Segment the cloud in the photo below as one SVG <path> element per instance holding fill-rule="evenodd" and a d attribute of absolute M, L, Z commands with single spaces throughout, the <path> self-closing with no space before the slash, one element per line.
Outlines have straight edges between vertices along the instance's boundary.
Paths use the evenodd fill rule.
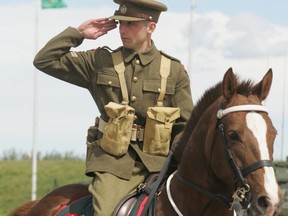
<path fill-rule="evenodd" d="M 215 53 L 229 59 L 243 59 L 264 57 L 268 55 L 276 57 L 286 55 L 288 44 L 288 31 L 287 27 L 278 26 L 264 19 L 252 14 L 244 13 L 231 17 L 225 15 L 218 12 L 208 13 L 200 14 L 195 18 L 192 39 L 194 42 L 194 49 L 203 53 L 203 49 L 210 53 Z"/>
<path fill-rule="evenodd" d="M 232 58 L 254 58 L 266 56 L 269 54 L 277 57 L 283 55 L 285 52 L 285 46 L 279 46 L 279 44 L 286 45 L 286 49 L 288 46 L 288 33 L 287 28 L 282 28 L 273 24 L 264 19 L 258 17 L 252 14 L 241 14 L 241 15 L 234 17 L 227 23 L 227 27 L 228 31 L 235 32 L 235 31 L 239 32 L 239 36 L 234 38 L 228 42 L 224 48 L 228 50 L 225 56 Z M 285 39 L 282 35 L 286 35 Z"/>

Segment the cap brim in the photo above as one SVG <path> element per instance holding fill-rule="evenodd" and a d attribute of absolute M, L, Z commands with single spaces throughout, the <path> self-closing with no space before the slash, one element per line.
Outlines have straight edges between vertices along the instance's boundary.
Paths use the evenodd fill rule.
<path fill-rule="evenodd" d="M 108 18 L 111 19 L 122 21 L 142 21 L 147 19 L 141 18 L 127 16 L 115 15 Z"/>

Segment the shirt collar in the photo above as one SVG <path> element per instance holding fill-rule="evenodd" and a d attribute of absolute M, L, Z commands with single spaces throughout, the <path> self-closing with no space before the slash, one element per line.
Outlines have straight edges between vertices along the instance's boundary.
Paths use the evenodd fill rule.
<path fill-rule="evenodd" d="M 146 65 L 150 63 L 156 56 L 159 52 L 155 45 L 154 44 L 153 40 L 152 43 L 152 48 L 146 52 L 142 53 L 138 53 L 130 49 L 128 49 L 124 47 L 123 48 L 122 52 L 124 61 L 127 63 L 133 60 L 135 57 L 137 55 L 142 65 Z"/>

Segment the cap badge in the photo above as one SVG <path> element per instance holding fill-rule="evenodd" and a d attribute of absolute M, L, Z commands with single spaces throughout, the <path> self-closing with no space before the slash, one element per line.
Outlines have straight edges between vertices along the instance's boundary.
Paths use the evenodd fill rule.
<path fill-rule="evenodd" d="M 127 8 L 124 4 L 122 7 L 121 5 L 120 11 L 123 15 L 124 14 L 127 12 Z"/>

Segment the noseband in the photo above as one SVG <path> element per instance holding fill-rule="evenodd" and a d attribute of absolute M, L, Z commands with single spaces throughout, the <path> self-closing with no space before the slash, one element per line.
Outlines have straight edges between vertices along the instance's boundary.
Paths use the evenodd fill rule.
<path fill-rule="evenodd" d="M 232 153 L 229 147 L 226 139 L 224 125 L 220 121 L 223 117 L 233 112 L 239 112 L 243 111 L 250 112 L 264 112 L 268 113 L 267 109 L 261 105 L 239 105 L 224 109 L 220 109 L 217 113 L 217 118 L 219 121 L 217 125 L 222 137 L 222 142 L 224 146 L 225 151 L 231 167 L 234 173 L 236 183 L 238 182 L 240 183 L 236 190 L 233 194 L 231 198 L 223 195 L 215 195 L 198 185 L 194 184 L 180 175 L 177 171 L 168 177 L 166 188 L 167 193 L 170 203 L 177 214 L 181 216 L 182 214 L 178 208 L 173 200 L 170 190 L 170 183 L 175 174 L 177 178 L 185 185 L 190 188 L 199 192 L 208 197 L 212 200 L 216 200 L 223 204 L 231 210 L 233 209 L 233 206 L 236 201 L 240 203 L 243 209 L 247 209 L 251 201 L 251 197 L 250 186 L 246 182 L 244 178 L 252 172 L 260 168 L 267 166 L 269 167 L 273 165 L 271 160 L 261 160 L 241 170 L 238 166 L 235 161 Z M 210 202 L 209 202 L 204 209 L 200 215 L 204 215 L 209 206 Z"/>

